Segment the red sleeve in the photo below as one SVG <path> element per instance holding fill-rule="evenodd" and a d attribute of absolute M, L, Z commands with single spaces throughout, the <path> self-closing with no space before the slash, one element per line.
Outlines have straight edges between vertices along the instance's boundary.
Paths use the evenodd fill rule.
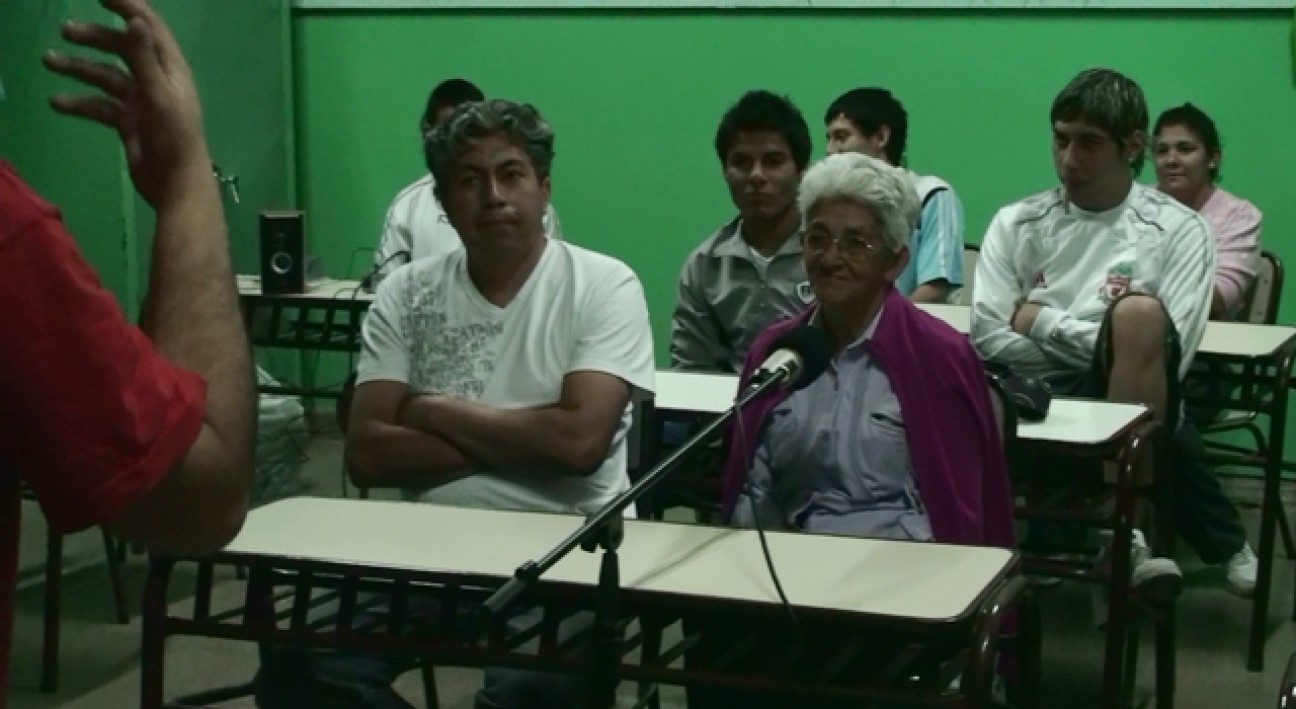
<path fill-rule="evenodd" d="M 33 487 L 53 528 L 67 532 L 110 520 L 167 474 L 195 442 L 203 423 L 206 384 L 195 374 L 178 369 L 162 358 L 141 331 L 126 322 L 114 298 L 101 286 L 53 208 L 38 198 L 4 165 L 0 163 L 0 294 L 6 307 L 0 322 L 0 463 Z"/>

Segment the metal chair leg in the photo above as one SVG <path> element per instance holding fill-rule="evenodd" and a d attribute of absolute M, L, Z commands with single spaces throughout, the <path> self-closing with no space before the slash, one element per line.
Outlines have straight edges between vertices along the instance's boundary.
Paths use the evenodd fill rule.
<path fill-rule="evenodd" d="M 61 588 L 63 545 L 63 536 L 50 530 L 47 539 L 42 655 L 40 675 L 40 688 L 42 692 L 52 693 L 57 691 L 58 684 L 61 611 Z"/>
<path fill-rule="evenodd" d="M 1281 473 L 1280 466 L 1271 464 L 1266 471 L 1265 489 L 1262 501 L 1261 521 L 1257 552 L 1259 564 L 1256 585 L 1252 599 L 1252 615 L 1247 657 L 1247 669 L 1252 672 L 1262 672 L 1264 664 L 1264 650 L 1268 636 L 1268 611 L 1275 559 L 1275 523 L 1284 516 L 1281 509 L 1279 477 Z M 1275 455 L 1280 454 L 1281 441 L 1274 447 Z M 1279 430 L 1276 435 L 1281 436 L 1283 432 Z M 1285 417 L 1275 415 L 1275 419 Z"/>
<path fill-rule="evenodd" d="M 420 669 L 426 705 L 429 709 L 439 709 L 439 702 L 434 669 L 433 664 L 423 661 L 420 665 Z"/>
<path fill-rule="evenodd" d="M 1293 538 L 1286 509 L 1280 501 L 1278 507 L 1278 520 L 1279 528 L 1284 547 L 1285 553 L 1288 559 L 1296 559 L 1296 544 L 1293 543 Z"/>
<path fill-rule="evenodd" d="M 130 623 L 130 615 L 121 570 L 121 560 L 118 553 L 119 545 L 106 530 L 101 529 L 107 559 L 110 581 L 114 598 L 116 617 L 117 623 L 125 625 Z"/>
<path fill-rule="evenodd" d="M 1156 654 L 1155 662 L 1156 670 L 1155 685 L 1157 709 L 1173 709 L 1175 702 L 1176 680 L 1176 601 L 1169 604 L 1157 620 L 1154 630 L 1155 634 Z"/>
<path fill-rule="evenodd" d="M 1141 624 L 1138 620 L 1132 618 L 1126 633 L 1126 639 L 1121 702 L 1120 707 L 1133 707 L 1137 705 L 1134 699 L 1138 676 L 1138 662 L 1140 647 Z"/>
<path fill-rule="evenodd" d="M 663 626 L 655 617 L 644 615 L 639 618 L 639 631 L 643 639 L 640 663 L 644 666 L 653 666 L 659 661 L 661 652 Z M 638 685 L 638 699 L 640 704 L 648 709 L 661 709 L 659 686 L 654 683 L 642 680 Z"/>
<path fill-rule="evenodd" d="M 1042 612 L 1037 594 L 1031 589 L 1020 608 L 1019 617 L 1019 634 L 1021 641 L 1018 646 L 1019 694 L 1018 703 L 1021 709 L 1040 709 L 1042 705 L 1039 697 L 1042 671 Z"/>
<path fill-rule="evenodd" d="M 1280 497 L 1289 393 L 1293 364 L 1296 354 L 1292 349 L 1287 349 L 1278 356 L 1274 363 L 1277 375 L 1269 418 L 1270 429 L 1268 439 L 1269 446 L 1266 457 L 1258 554 L 1259 562 L 1256 586 L 1252 602 L 1252 614 L 1247 656 L 1247 669 L 1252 672 L 1263 672 L 1265 646 L 1268 635 L 1268 614 L 1274 563 L 1274 524 L 1285 516 Z"/>
<path fill-rule="evenodd" d="M 164 706 L 165 644 L 167 632 L 167 590 L 174 565 L 172 560 L 160 557 L 150 558 L 150 567 L 144 590 L 141 614 L 142 620 L 142 638 L 140 658 L 140 709 L 159 709 Z"/>
<path fill-rule="evenodd" d="M 1177 660 L 1176 651 L 1176 624 L 1177 598 L 1170 600 L 1165 606 L 1152 611 L 1155 659 L 1155 701 L 1158 709 L 1172 709 L 1175 701 Z M 1173 508 L 1174 483 L 1172 474 L 1173 448 L 1169 440 L 1169 433 L 1163 429 L 1158 438 L 1158 445 L 1155 454 L 1156 476 L 1154 518 L 1157 537 L 1155 549 L 1160 556 L 1171 559 L 1175 558 L 1176 536 Z"/>
<path fill-rule="evenodd" d="M 1117 706 L 1124 696 L 1123 685 L 1127 641 L 1131 620 L 1131 571 L 1132 515 L 1129 509 L 1132 504 L 1127 490 L 1121 490 L 1121 499 L 1117 503 L 1120 509 L 1111 544 L 1111 569 L 1108 581 L 1108 613 L 1105 642 L 1102 696 L 1103 706 Z"/>

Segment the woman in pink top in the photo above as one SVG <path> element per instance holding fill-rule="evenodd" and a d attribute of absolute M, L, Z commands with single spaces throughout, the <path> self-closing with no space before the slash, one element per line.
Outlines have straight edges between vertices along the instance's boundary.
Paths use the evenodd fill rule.
<path fill-rule="evenodd" d="M 1262 214 L 1254 205 L 1227 192 L 1216 185 L 1222 156 L 1222 147 L 1216 126 L 1210 117 L 1190 102 L 1163 112 L 1154 127 L 1155 168 L 1159 189 L 1201 214 L 1211 225 L 1215 233 L 1217 248 L 1215 287 L 1210 314 L 1211 319 L 1234 319 L 1241 313 L 1249 290 L 1256 276 L 1260 257 L 1259 238 Z"/>
<path fill-rule="evenodd" d="M 1154 127 L 1154 161 L 1159 189 L 1205 217 L 1215 234 L 1217 260 L 1210 317 L 1214 319 L 1235 319 L 1242 311 L 1258 269 L 1261 214 L 1255 206 L 1217 187 L 1222 151 L 1219 135 L 1213 120 L 1191 103 L 1162 112 Z M 1253 594 L 1259 562 L 1248 543 L 1237 509 L 1224 494 L 1206 457 L 1198 427 L 1216 418 L 1224 387 L 1207 366 L 1195 363 L 1188 390 L 1187 418 L 1174 435 L 1176 468 L 1175 495 L 1189 503 L 1176 506 L 1176 525 L 1180 534 L 1207 564 L 1223 566 L 1225 588 L 1243 597 Z"/>

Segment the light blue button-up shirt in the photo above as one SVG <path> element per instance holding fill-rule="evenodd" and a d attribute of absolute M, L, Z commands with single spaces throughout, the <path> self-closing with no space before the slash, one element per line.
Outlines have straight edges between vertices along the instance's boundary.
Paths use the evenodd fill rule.
<path fill-rule="evenodd" d="M 835 356 L 826 372 L 806 388 L 790 396 L 772 412 L 732 519 L 735 526 L 753 526 L 756 513 L 764 527 L 851 536 L 929 541 L 933 536 L 915 485 L 900 406 L 885 373 L 868 352 L 881 312 L 859 338 Z"/>

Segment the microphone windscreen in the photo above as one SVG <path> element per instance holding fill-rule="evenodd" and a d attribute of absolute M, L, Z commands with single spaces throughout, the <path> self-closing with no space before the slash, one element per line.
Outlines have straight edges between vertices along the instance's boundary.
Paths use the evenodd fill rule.
<path fill-rule="evenodd" d="M 803 365 L 802 372 L 791 385 L 792 390 L 802 389 L 817 379 L 828 368 L 832 355 L 831 344 L 822 329 L 808 325 L 801 325 L 779 337 L 771 346 L 771 352 L 781 349 L 789 349 L 800 355 Z"/>

